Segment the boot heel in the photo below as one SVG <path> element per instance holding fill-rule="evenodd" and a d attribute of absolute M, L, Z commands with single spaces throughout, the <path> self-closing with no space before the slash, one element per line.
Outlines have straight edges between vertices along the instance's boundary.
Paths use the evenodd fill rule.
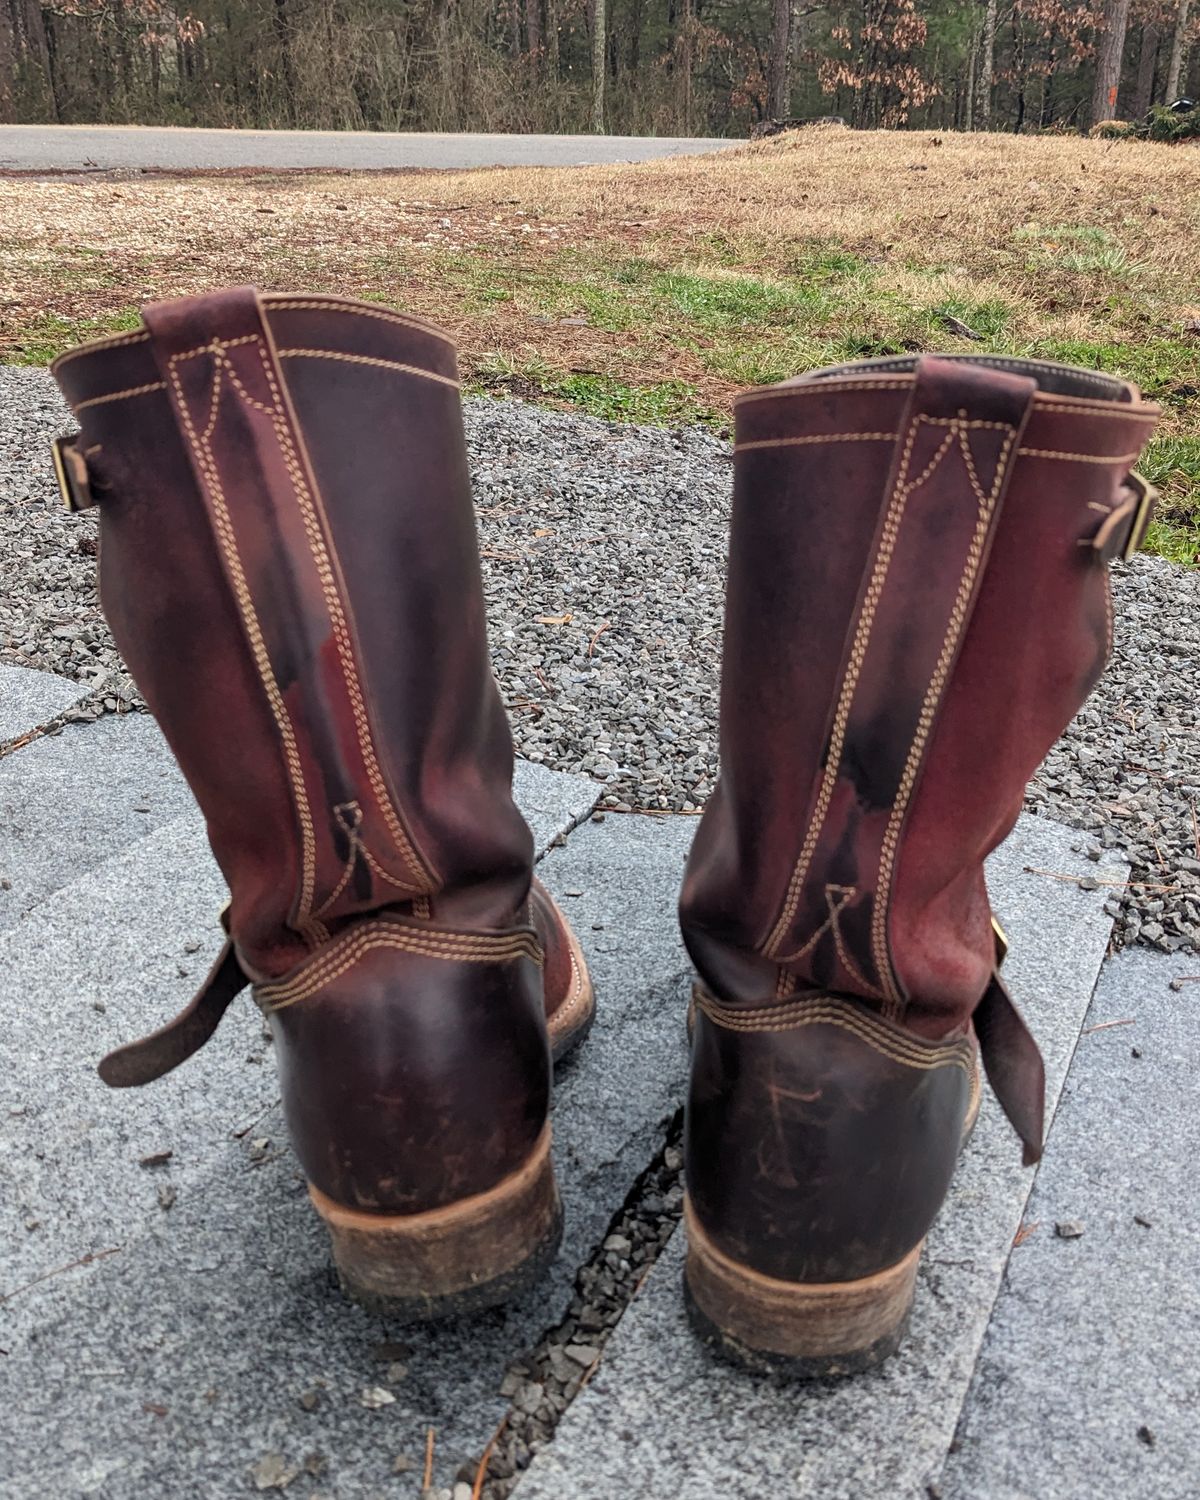
<path fill-rule="evenodd" d="M 410 1215 L 379 1215 L 339 1206 L 310 1184 L 309 1195 L 329 1231 L 340 1282 L 347 1295 L 401 1322 L 420 1322 L 467 1315 L 508 1300 L 536 1281 L 556 1255 L 562 1232 L 562 1211 L 550 1157 L 550 1132 L 547 1126 L 527 1163 L 491 1190 L 443 1208 Z"/>
<path fill-rule="evenodd" d="M 756 1372 L 809 1380 L 866 1371 L 888 1357 L 902 1341 L 914 1295 L 921 1243 L 894 1266 L 859 1280 L 819 1284 L 793 1283 L 764 1275 L 729 1258 L 707 1237 L 689 1203 L 684 1202 L 688 1247 L 684 1278 L 685 1301 L 693 1328 L 704 1342 L 728 1360 Z"/>

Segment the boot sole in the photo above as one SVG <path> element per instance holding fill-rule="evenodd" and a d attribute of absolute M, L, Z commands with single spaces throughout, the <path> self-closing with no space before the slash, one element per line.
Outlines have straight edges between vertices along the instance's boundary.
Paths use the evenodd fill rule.
<path fill-rule="evenodd" d="M 589 1033 L 595 1017 L 595 1004 L 594 991 L 581 945 L 574 931 L 568 925 L 567 934 L 572 963 L 574 982 L 570 995 L 548 1019 L 548 1030 L 553 1063 L 557 1064 L 576 1049 Z"/>
<path fill-rule="evenodd" d="M 378 1215 L 342 1207 L 309 1184 L 310 1197 L 330 1233 L 335 1264 L 343 1290 L 353 1299 L 401 1324 L 465 1316 L 507 1301 L 535 1283 L 555 1257 L 561 1240 L 563 1216 L 550 1157 L 550 1129 L 547 1125 L 526 1165 L 488 1191 L 443 1208 L 412 1215 Z"/>
<path fill-rule="evenodd" d="M 857 1374 L 877 1366 L 895 1352 L 904 1338 L 912 1307 L 923 1240 L 896 1264 L 859 1280 L 829 1283 L 797 1283 L 767 1276 L 726 1256 L 707 1235 L 685 1196 L 684 1216 L 688 1245 L 683 1279 L 684 1299 L 690 1322 L 700 1341 L 725 1360 L 751 1372 L 796 1380 L 814 1380 Z M 977 1071 L 963 1131 L 964 1144 L 972 1132 L 979 1113 L 981 1089 Z"/>

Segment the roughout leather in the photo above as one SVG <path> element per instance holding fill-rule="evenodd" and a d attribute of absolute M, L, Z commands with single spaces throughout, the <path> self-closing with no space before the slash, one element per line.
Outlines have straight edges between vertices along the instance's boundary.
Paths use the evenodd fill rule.
<path fill-rule="evenodd" d="M 106 1063 L 113 1082 L 143 1082 L 178 1064 L 212 1032 L 233 986 L 250 979 L 260 999 L 280 985 L 305 988 L 305 998 L 269 1012 L 276 1035 L 286 1111 L 306 1174 L 330 1197 L 350 1207 L 414 1213 L 485 1189 L 520 1167 L 547 1120 L 549 1061 L 545 1015 L 564 1001 L 561 916 L 547 897 L 529 911 L 533 841 L 511 798 L 512 744 L 489 662 L 454 349 L 443 333 L 403 314 L 334 297 L 266 296 L 243 288 L 146 308 L 142 329 L 63 356 L 52 369 L 82 428 L 72 443 L 101 516 L 100 592 L 115 639 L 202 806 L 214 853 L 230 886 L 230 952 L 177 1022 Z M 313 991 L 303 977 L 381 919 L 429 942 L 371 946 Z"/>
<path fill-rule="evenodd" d="M 697 832 L 680 903 L 682 930 L 706 995 L 734 1012 L 764 1013 L 821 995 L 833 1006 L 864 1006 L 910 1041 L 902 1062 L 871 1036 L 811 1026 L 747 1032 L 705 1019 L 696 1034 L 687 1135 L 689 1191 L 706 1231 L 735 1258 L 780 1277 L 859 1277 L 895 1262 L 925 1234 L 945 1190 L 966 1105 L 958 1080 L 920 1050 L 967 1040 L 977 1005 L 987 1071 L 1032 1158 L 1040 1150 L 1042 1073 L 1036 1048 L 995 973 L 995 949 L 982 862 L 1014 825 L 1029 777 L 1094 685 L 1110 650 L 1111 606 L 1105 559 L 1135 518 L 1125 478 L 1153 429 L 1158 410 L 1121 381 L 1032 362 L 924 358 L 826 371 L 741 397 L 736 408 L 734 491 L 721 708 L 721 779 Z"/>

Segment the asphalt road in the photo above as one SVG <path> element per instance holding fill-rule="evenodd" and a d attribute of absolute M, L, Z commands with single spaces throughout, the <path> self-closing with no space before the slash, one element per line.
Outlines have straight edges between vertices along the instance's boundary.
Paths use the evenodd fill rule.
<path fill-rule="evenodd" d="M 174 170 L 260 168 L 388 169 L 421 168 L 446 169 L 497 166 L 565 166 L 645 160 L 680 154 L 697 154 L 738 144 L 732 140 L 636 137 L 225 130 L 142 127 L 0 126 L 0 171 L 169 169 Z"/>

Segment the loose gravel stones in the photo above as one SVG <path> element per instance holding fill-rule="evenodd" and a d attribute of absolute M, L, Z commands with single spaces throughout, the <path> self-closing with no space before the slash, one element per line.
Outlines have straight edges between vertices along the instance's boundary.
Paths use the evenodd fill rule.
<path fill-rule="evenodd" d="M 602 805 L 611 809 L 691 812 L 700 808 L 715 782 L 722 601 L 731 473 L 730 446 L 708 433 L 617 426 L 514 402 L 472 400 L 466 411 L 494 663 L 520 755 L 556 768 L 588 773 L 603 783 Z M 1138 940 L 1169 952 L 1200 949 L 1200 749 L 1196 685 L 1200 678 L 1200 575 L 1146 556 L 1114 569 L 1116 644 L 1113 662 L 1099 688 L 1033 781 L 1029 807 L 1080 829 L 1090 852 L 1125 851 L 1135 869 L 1129 890 L 1112 893 L 1118 943 Z M 88 717 L 141 705 L 99 612 L 94 585 L 97 520 L 62 513 L 54 490 L 47 443 L 69 420 L 47 372 L 0 366 L 0 552 L 7 587 L 0 603 L 0 656 L 90 683 L 94 690 L 68 717 Z"/>

